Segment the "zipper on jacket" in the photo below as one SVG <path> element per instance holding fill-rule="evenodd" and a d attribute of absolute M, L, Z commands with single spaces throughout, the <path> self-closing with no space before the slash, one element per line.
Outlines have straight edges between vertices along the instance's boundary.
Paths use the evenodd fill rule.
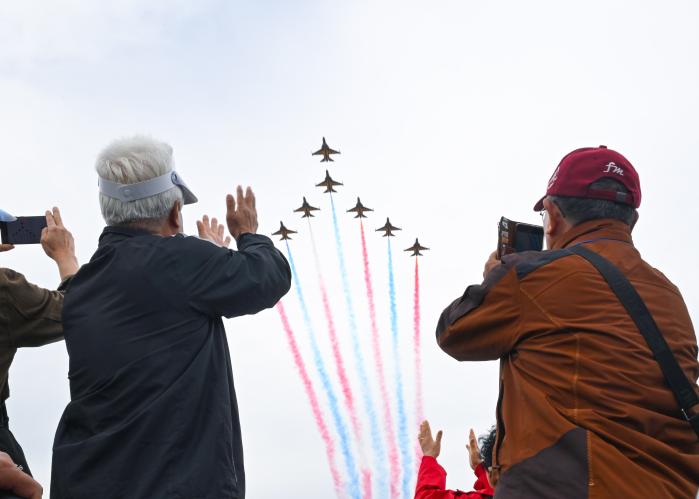
<path fill-rule="evenodd" d="M 502 415 L 502 403 L 504 395 L 504 384 L 502 378 L 500 380 L 500 385 L 499 394 L 496 407 L 496 419 L 497 423 L 496 440 L 493 453 L 493 463 L 491 468 L 496 483 L 499 476 L 501 467 L 499 457 L 500 450 L 505 434 L 505 428 Z"/>

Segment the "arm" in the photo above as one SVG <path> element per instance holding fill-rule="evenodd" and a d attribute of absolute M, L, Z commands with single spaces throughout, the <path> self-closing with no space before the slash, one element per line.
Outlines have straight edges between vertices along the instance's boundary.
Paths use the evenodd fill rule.
<path fill-rule="evenodd" d="M 283 255 L 274 246 L 270 239 L 265 236 L 247 233 L 238 237 L 238 251 L 228 250 L 194 238 L 184 238 L 185 251 L 178 252 L 176 268 L 188 268 L 187 275 L 181 274 L 180 280 L 188 294 L 188 302 L 190 306 L 207 315 L 231 317 L 255 313 L 273 306 L 289 290 L 291 282 L 291 274 L 289 266 Z"/>
<path fill-rule="evenodd" d="M 0 308 L 0 329 L 8 332 L 6 340 L 11 348 L 31 346 L 39 346 L 60 340 L 63 334 L 61 319 L 63 300 L 63 294 L 59 291 L 52 291 L 41 288 L 28 282 L 23 275 L 4 267 L 0 271 L 0 302 L 8 305 Z"/>
<path fill-rule="evenodd" d="M 47 223 L 47 227 L 43 229 L 41 236 L 41 244 L 46 254 L 56 262 L 61 280 L 64 281 L 76 273 L 79 267 L 75 253 L 74 242 L 72 234 L 64 227 L 59 209 L 55 206 L 52 211 L 46 211 L 45 215 Z"/>
<path fill-rule="evenodd" d="M 425 455 L 422 459 L 418 474 L 415 496 L 415 499 L 445 499 L 455 497 L 454 492 L 446 489 L 446 472 L 437 461 L 435 457 Z"/>
<path fill-rule="evenodd" d="M 456 300 L 444 310 L 439 320 L 436 333 L 439 346 L 447 353 L 458 360 L 494 360 L 500 358 L 512 349 L 519 337 L 520 301 L 519 282 L 515 267 L 517 258 L 505 257 L 502 263 L 493 267 L 488 273 L 482 284 L 469 286 L 462 297 Z"/>

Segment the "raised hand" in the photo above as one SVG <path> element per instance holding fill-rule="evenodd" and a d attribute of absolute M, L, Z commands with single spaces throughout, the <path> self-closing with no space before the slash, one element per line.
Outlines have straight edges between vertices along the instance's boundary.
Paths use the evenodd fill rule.
<path fill-rule="evenodd" d="M 436 439 L 433 439 L 431 429 L 428 421 L 425 420 L 421 423 L 418 438 L 424 456 L 430 456 L 436 458 L 439 456 L 441 449 L 441 441 L 443 432 L 441 430 L 437 432 Z"/>
<path fill-rule="evenodd" d="M 469 453 L 469 458 L 471 469 L 475 470 L 482 461 L 480 451 L 476 437 L 473 429 L 471 429 L 469 433 L 469 441 L 466 445 L 467 449 Z"/>
<path fill-rule="evenodd" d="M 10 244 L 0 244 L 0 252 L 3 252 L 11 250 L 14 248 L 14 245 Z"/>
<path fill-rule="evenodd" d="M 250 187 L 247 188 L 244 196 L 242 186 L 238 186 L 236 199 L 230 194 L 227 195 L 226 200 L 227 209 L 226 220 L 230 234 L 237 240 L 243 233 L 256 233 L 258 226 L 255 195 Z"/>
<path fill-rule="evenodd" d="M 78 263 L 75 254 L 74 240 L 72 234 L 64 227 L 59 209 L 55 207 L 50 211 L 45 212 L 47 226 L 42 231 L 40 242 L 42 247 L 47 255 L 57 263 L 61 279 L 65 278 L 76 273 L 78 269 Z"/>
<path fill-rule="evenodd" d="M 231 240 L 230 236 L 224 236 L 224 232 L 225 228 L 223 224 L 219 224 L 217 218 L 213 218 L 209 221 L 208 215 L 204 215 L 201 221 L 196 222 L 200 239 L 205 239 L 212 242 L 217 245 L 223 247 L 229 247 Z"/>

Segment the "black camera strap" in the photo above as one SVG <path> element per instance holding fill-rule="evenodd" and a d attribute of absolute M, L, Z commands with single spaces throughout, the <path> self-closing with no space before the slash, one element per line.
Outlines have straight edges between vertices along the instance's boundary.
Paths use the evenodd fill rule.
<path fill-rule="evenodd" d="M 634 287 L 624 275 L 616 266 L 600 255 L 582 246 L 578 245 L 567 249 L 571 252 L 584 258 L 592 264 L 604 278 L 627 311 L 643 336 L 660 367 L 667 382 L 679 404 L 683 416 L 690 424 L 699 438 L 699 411 L 692 416 L 690 410 L 699 403 L 699 397 L 696 392 L 695 385 L 690 382 L 680 366 L 640 295 Z"/>

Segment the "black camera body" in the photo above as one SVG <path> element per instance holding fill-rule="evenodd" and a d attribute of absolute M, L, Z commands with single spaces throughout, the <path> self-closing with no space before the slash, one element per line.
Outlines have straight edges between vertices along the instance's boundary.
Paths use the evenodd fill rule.
<path fill-rule="evenodd" d="M 504 217 L 502 217 L 498 225 L 498 244 L 497 255 L 499 259 L 508 254 L 525 251 L 541 251 L 543 247 L 544 231 L 542 226 L 534 225 L 512 221 Z"/>

